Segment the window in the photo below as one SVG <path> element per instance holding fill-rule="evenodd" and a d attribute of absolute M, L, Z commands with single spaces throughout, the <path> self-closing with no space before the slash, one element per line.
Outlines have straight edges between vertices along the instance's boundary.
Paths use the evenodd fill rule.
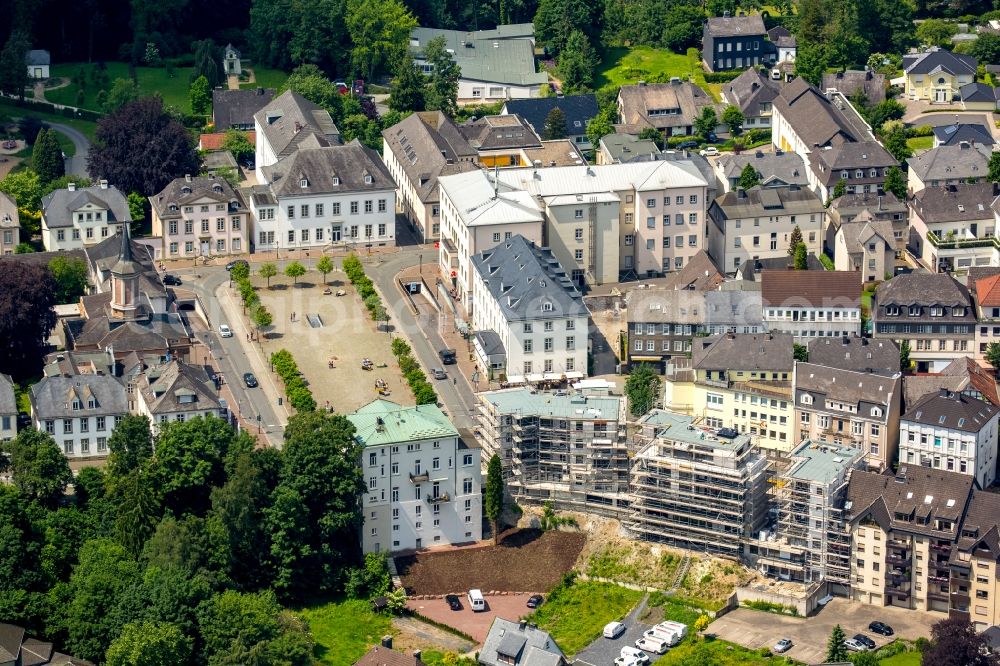
<path fill-rule="evenodd" d="M 655 208 L 656 206 L 656 200 L 652 198 L 648 198 L 646 202 L 646 206 L 649 208 Z"/>
<path fill-rule="evenodd" d="M 581 228 L 576 228 L 575 231 L 575 240 L 578 241 L 582 241 L 583 239 L 583 229 Z"/>
<path fill-rule="evenodd" d="M 367 213 L 372 213 L 373 211 L 373 201 L 371 200 L 365 200 L 364 205 L 364 212 Z"/>
<path fill-rule="evenodd" d="M 383 238 L 386 234 L 386 230 L 387 230 L 386 224 L 382 223 L 378 225 L 378 236 Z"/>
<path fill-rule="evenodd" d="M 358 213 L 358 202 L 356 201 L 351 201 L 350 204 L 350 212 L 352 215 Z"/>
<path fill-rule="evenodd" d="M 315 204 L 315 216 L 318 217 L 322 217 L 324 214 L 324 204 L 320 203 L 316 203 L 318 204 Z"/>
<path fill-rule="evenodd" d="M 526 333 L 532 333 L 533 329 L 532 323 L 530 322 L 525 322 L 523 325 L 523 332 Z"/>
<path fill-rule="evenodd" d="M 698 220 L 698 218 L 697 213 L 689 213 L 688 219 L 688 223 L 693 225 L 697 224 Z"/>
<path fill-rule="evenodd" d="M 575 336 L 568 336 L 566 339 L 566 350 L 571 351 L 575 350 Z"/>
<path fill-rule="evenodd" d="M 335 202 L 331 204 L 332 206 L 332 214 L 335 215 L 340 215 L 341 213 L 341 205 L 339 202 Z"/>
<path fill-rule="evenodd" d="M 634 236 L 631 234 L 626 234 L 624 237 L 624 245 L 627 246 L 632 246 L 634 241 Z"/>
<path fill-rule="evenodd" d="M 698 196 L 696 195 L 690 195 L 689 198 L 689 204 L 697 204 L 698 202 Z"/>
<path fill-rule="evenodd" d="M 168 233 L 172 235 L 177 234 L 178 226 L 176 221 L 170 221 L 168 227 Z M 5 242 L 11 243 L 13 239 L 9 239 L 8 236 L 11 232 L 5 232 Z"/>
<path fill-rule="evenodd" d="M 655 222 L 655 217 L 651 216 L 647 218 L 647 228 L 652 229 L 654 229 L 656 225 Z"/>
<path fill-rule="evenodd" d="M 545 337 L 543 344 L 545 352 L 551 352 L 553 348 L 553 337 Z"/>
<path fill-rule="evenodd" d="M 294 219 L 295 217 L 295 209 L 294 205 L 291 205 L 287 206 L 287 215 L 288 219 Z"/>
<path fill-rule="evenodd" d="M 378 212 L 382 213 L 386 212 L 386 208 L 387 204 L 385 199 L 382 199 L 378 200 Z"/>
<path fill-rule="evenodd" d="M 525 339 L 524 342 L 524 350 L 523 348 L 524 353 L 533 353 L 533 341 L 530 339 Z"/>
<path fill-rule="evenodd" d="M 574 254 L 575 260 L 580 261 L 584 260 L 583 259 L 583 250 L 581 249 L 575 249 Z"/>
<path fill-rule="evenodd" d="M 574 218 L 577 219 L 583 219 L 583 209 L 575 209 L 574 212 Z"/>
<path fill-rule="evenodd" d="M 473 491 L 473 483 L 472 478 L 464 478 L 463 481 L 463 494 L 471 494 Z"/>

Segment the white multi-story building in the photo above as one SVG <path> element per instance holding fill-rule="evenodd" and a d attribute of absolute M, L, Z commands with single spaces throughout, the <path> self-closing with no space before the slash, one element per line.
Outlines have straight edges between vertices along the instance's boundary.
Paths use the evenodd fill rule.
<path fill-rule="evenodd" d="M 296 92 L 289 90 L 271 101 L 254 115 L 256 176 L 259 182 L 263 182 L 263 168 L 274 164 L 303 148 L 314 148 L 338 145 L 341 141 L 340 133 L 328 112 Z"/>
<path fill-rule="evenodd" d="M 815 337 L 849 337 L 861 334 L 861 273 L 851 271 L 796 271 L 764 270 L 760 277 L 762 293 L 763 321 L 768 331 L 791 333 L 801 345 Z"/>
<path fill-rule="evenodd" d="M 519 235 L 490 249 L 480 252 L 473 259 L 474 272 L 473 293 L 473 328 L 477 331 L 492 330 L 498 335 L 503 346 L 507 381 L 517 376 L 532 382 L 582 378 L 586 375 L 589 312 L 579 292 L 547 248 L 541 248 Z M 480 368 L 488 374 L 492 366 L 486 354 L 479 354 Z"/>
<path fill-rule="evenodd" d="M 226 255 L 248 252 L 249 214 L 240 197 L 225 179 L 214 176 L 205 177 L 188 175 L 171 182 L 159 193 L 149 198 L 151 206 L 153 235 L 163 240 L 158 256 L 168 258 Z"/>
<path fill-rule="evenodd" d="M 41 230 L 43 245 L 47 251 L 77 249 L 96 244 L 120 232 L 122 225 L 132 222 L 126 197 L 115 186 L 109 186 L 107 180 L 101 180 L 97 186 L 78 188 L 71 182 L 66 188 L 53 191 L 42 199 Z"/>
<path fill-rule="evenodd" d="M 52 436 L 66 457 L 72 460 L 103 458 L 108 455 L 107 441 L 118 421 L 128 413 L 126 388 L 116 377 L 100 374 L 82 374 L 73 376 L 57 376 L 45 377 L 32 387 L 30 396 L 32 421 L 35 428 Z"/>
<path fill-rule="evenodd" d="M 346 417 L 356 426 L 355 439 L 364 446 L 361 463 L 368 491 L 362 501 L 363 525 L 362 544 L 364 552 L 392 552 L 480 541 L 482 536 L 481 463 L 479 449 L 466 442 L 436 405 L 401 406 L 388 400 L 375 400 Z"/>
<path fill-rule="evenodd" d="M 165 363 L 142 368 L 140 373 L 128 379 L 130 400 L 134 395 L 134 400 L 130 407 L 133 412 L 147 416 L 154 428 L 172 421 L 183 422 L 199 417 L 213 416 L 226 419 L 228 414 L 212 382 L 202 367 L 190 365 L 178 360 L 172 360 Z"/>
<path fill-rule="evenodd" d="M 348 145 L 301 149 L 272 165 L 259 169 L 261 185 L 253 186 L 243 193 L 251 211 L 254 225 L 251 238 L 257 251 L 284 249 L 319 248 L 335 245 L 365 248 L 395 244 L 395 184 L 389 172 L 376 153 L 355 140 Z"/>
<path fill-rule="evenodd" d="M 974 476 L 980 488 L 990 487 L 996 477 L 999 409 L 989 403 L 966 395 L 944 389 L 925 396 L 911 406 L 900 420 L 899 465 L 918 465 Z"/>

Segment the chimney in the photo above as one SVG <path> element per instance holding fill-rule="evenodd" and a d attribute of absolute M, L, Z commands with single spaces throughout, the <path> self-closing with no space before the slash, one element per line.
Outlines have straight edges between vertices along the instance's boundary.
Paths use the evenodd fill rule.
<path fill-rule="evenodd" d="M 392 649 L 393 638 L 392 635 L 386 635 L 381 638 L 381 646 L 388 649 Z"/>
<path fill-rule="evenodd" d="M 108 189 L 108 181 L 104 179 L 102 179 L 98 182 L 100 189 L 104 190 Z"/>
<path fill-rule="evenodd" d="M 415 659 L 419 661 L 421 658 L 422 654 L 422 650 L 413 650 L 413 655 Z"/>
<path fill-rule="evenodd" d="M 878 206 L 877 210 L 880 211 L 883 209 L 883 204 L 882 206 L 883 200 L 883 196 L 880 194 L 878 197 Z"/>
<path fill-rule="evenodd" d="M 960 141 L 959 146 L 960 144 L 960 149 L 964 150 L 970 148 L 970 145 L 968 141 Z"/>
<path fill-rule="evenodd" d="M 191 174 L 187 173 L 189 174 L 185 174 L 185 181 L 189 183 L 193 181 L 192 180 Z"/>
<path fill-rule="evenodd" d="M 76 191 L 76 183 L 74 182 L 70 182 L 67 186 L 68 191 L 72 192 Z"/>

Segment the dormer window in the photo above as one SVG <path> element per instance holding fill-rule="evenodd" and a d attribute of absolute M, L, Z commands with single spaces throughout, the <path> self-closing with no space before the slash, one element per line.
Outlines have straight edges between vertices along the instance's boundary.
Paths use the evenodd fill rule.
<path fill-rule="evenodd" d="M 72 402 L 72 408 L 75 412 L 82 409 L 82 402 L 78 399 L 74 399 Z"/>
<path fill-rule="evenodd" d="M 874 417 L 881 417 L 882 415 L 882 409 L 878 407 L 873 407 L 871 410 L 871 416 Z"/>
<path fill-rule="evenodd" d="M 168 207 L 171 212 L 177 212 L 178 210 L 178 206 L 175 204 L 170 204 L 169 207 Z"/>
<path fill-rule="evenodd" d="M 222 187 L 220 184 L 217 184 L 213 185 L 213 191 L 217 193 L 221 193 L 222 191 Z"/>
<path fill-rule="evenodd" d="M 302 188 L 306 188 L 309 184 L 308 179 L 304 178 L 303 178 L 299 181 L 301 189 Z"/>
<path fill-rule="evenodd" d="M 340 182 L 340 180 L 338 176 L 333 176 L 332 179 L 332 185 L 337 186 L 339 186 Z"/>
<path fill-rule="evenodd" d="M 891 316 L 896 316 L 899 314 L 899 310 L 898 306 L 886 306 L 885 311 L 886 315 Z"/>
<path fill-rule="evenodd" d="M 95 409 L 96 407 L 96 402 L 94 398 L 90 398 L 88 401 L 88 409 Z"/>
<path fill-rule="evenodd" d="M 909 316 L 919 316 L 920 314 L 920 306 L 910 306 L 908 310 L 908 312 Z"/>
<path fill-rule="evenodd" d="M 961 307 L 955 307 L 957 308 L 953 308 L 953 316 L 957 317 L 961 317 L 965 315 L 965 308 Z"/>
<path fill-rule="evenodd" d="M 807 394 L 803 394 L 800 400 L 802 404 L 809 405 L 813 404 L 813 399 L 811 395 Z"/>
<path fill-rule="evenodd" d="M 369 174 L 365 174 L 364 177 L 364 183 L 367 184 L 372 184 L 373 180 L 372 176 Z"/>
<path fill-rule="evenodd" d="M 930 307 L 930 317 L 938 317 L 943 316 L 943 308 L 939 307 Z"/>
<path fill-rule="evenodd" d="M 192 191 L 190 187 L 185 185 L 181 188 L 181 192 L 184 194 L 190 194 Z"/>
<path fill-rule="evenodd" d="M 542 311 L 545 312 L 550 312 L 554 309 L 551 303 L 543 303 L 542 306 Z"/>

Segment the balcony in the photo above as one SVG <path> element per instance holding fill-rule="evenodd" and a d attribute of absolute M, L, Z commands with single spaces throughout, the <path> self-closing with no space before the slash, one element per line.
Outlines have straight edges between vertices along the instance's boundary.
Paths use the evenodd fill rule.
<path fill-rule="evenodd" d="M 991 247 L 1000 249 L 1000 241 L 997 237 L 979 238 L 957 238 L 952 235 L 948 235 L 942 240 L 934 231 L 927 231 L 927 239 L 930 244 L 938 249 L 947 250 L 958 249 Z"/>
<path fill-rule="evenodd" d="M 945 583 L 949 582 L 949 578 L 940 576 L 928 576 L 928 581 L 935 583 Z"/>
<path fill-rule="evenodd" d="M 436 495 L 430 493 L 425 496 L 425 501 L 430 504 L 434 504 L 443 503 L 449 502 L 451 499 L 448 493 L 444 493 Z"/>
<path fill-rule="evenodd" d="M 429 472 L 427 471 L 417 473 L 409 472 L 409 478 L 412 483 L 418 483 L 425 482 L 429 480 Z"/>
<path fill-rule="evenodd" d="M 887 555 L 886 560 L 891 563 L 896 564 L 909 564 L 911 560 L 909 555 L 902 556 L 894 555 Z"/>
<path fill-rule="evenodd" d="M 938 544 L 930 543 L 930 549 L 940 552 L 945 553 L 951 553 L 951 544 Z"/>

